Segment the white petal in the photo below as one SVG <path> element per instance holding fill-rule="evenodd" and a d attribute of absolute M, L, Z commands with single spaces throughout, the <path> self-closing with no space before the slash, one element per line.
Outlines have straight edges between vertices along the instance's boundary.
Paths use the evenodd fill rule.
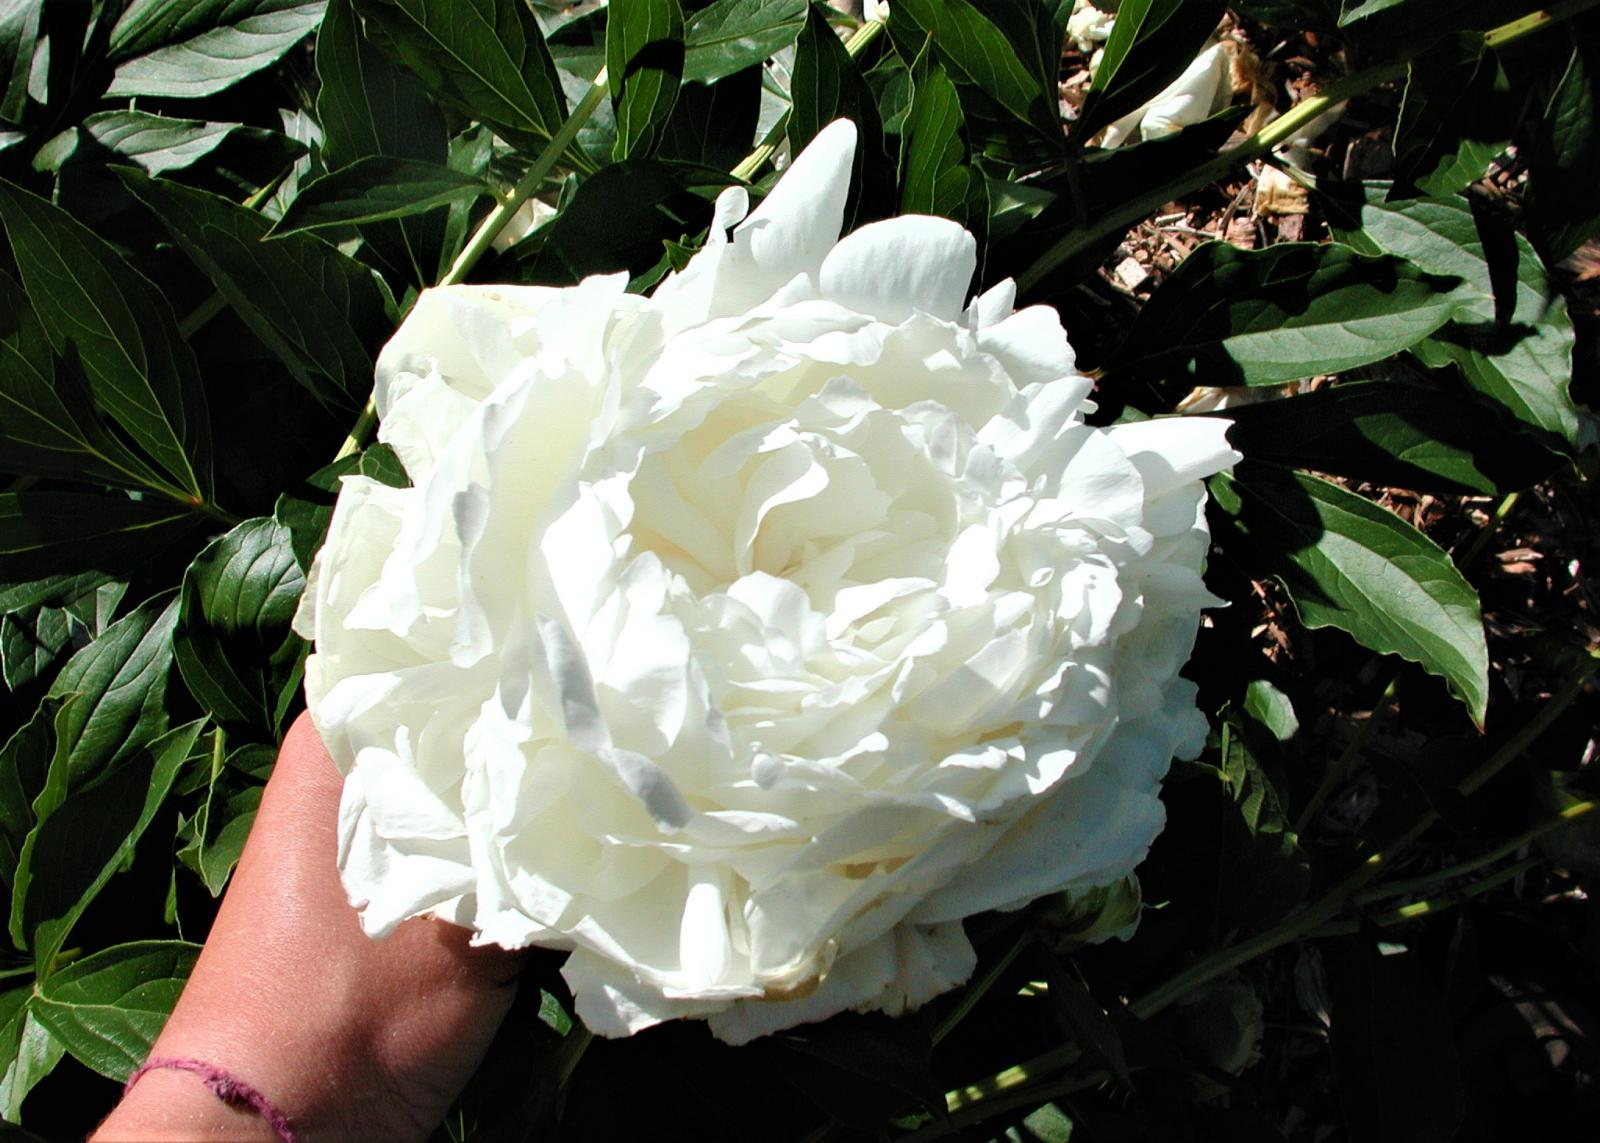
<path fill-rule="evenodd" d="M 900 323 L 917 311 L 950 321 L 960 318 L 976 266 L 976 241 L 970 233 L 952 220 L 927 216 L 904 216 L 867 224 L 835 245 L 821 266 L 820 291 L 827 298 L 890 323 Z"/>

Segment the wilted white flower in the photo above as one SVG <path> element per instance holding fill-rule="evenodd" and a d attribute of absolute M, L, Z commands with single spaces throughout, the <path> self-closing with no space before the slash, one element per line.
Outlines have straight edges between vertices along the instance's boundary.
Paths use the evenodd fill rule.
<path fill-rule="evenodd" d="M 1081 424 L 1088 390 L 1053 310 L 1013 308 L 1009 281 L 966 304 L 976 243 L 952 221 L 910 216 L 867 225 L 839 239 L 856 131 L 843 121 L 822 132 L 753 214 L 739 187 L 720 196 L 705 249 L 647 299 L 625 292 L 626 275 L 590 278 L 574 288 L 459 286 L 426 292 L 378 361 L 379 436 L 399 453 L 413 488 L 346 477 L 299 625 L 317 644 L 305 674 L 312 715 L 345 775 L 338 856 L 347 890 L 374 937 L 421 913 L 473 927 L 480 943 L 563 947 L 580 1017 L 598 1033 L 619 1036 L 672 1017 L 702 1017 L 733 1043 L 850 1008 L 902 1012 L 964 981 L 975 962 L 962 917 L 1121 880 L 1142 858 L 1164 819 L 1156 788 L 1172 756 L 1199 750 L 1206 727 L 1179 675 L 1208 595 L 1199 575 L 1207 544 L 1201 478 L 1234 461 L 1219 420 L 1173 419 L 1094 429 Z"/>
<path fill-rule="evenodd" d="M 1226 106 L 1232 95 L 1231 81 L 1232 61 L 1225 43 L 1217 43 L 1201 52 L 1176 80 L 1147 103 L 1122 117 L 1106 128 L 1100 144 L 1106 147 L 1115 147 L 1129 141 L 1146 141 L 1174 134 L 1183 128 L 1202 121 Z"/>

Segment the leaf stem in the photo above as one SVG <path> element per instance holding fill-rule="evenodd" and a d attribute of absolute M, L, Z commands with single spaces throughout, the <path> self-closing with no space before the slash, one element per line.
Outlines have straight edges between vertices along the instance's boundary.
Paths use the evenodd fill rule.
<path fill-rule="evenodd" d="M 1051 272 L 1105 239 L 1125 230 L 1165 204 L 1223 178 L 1242 165 L 1267 155 L 1276 147 L 1292 139 L 1300 129 L 1344 101 L 1405 75 L 1409 66 L 1409 56 L 1370 67 L 1342 78 L 1320 94 L 1305 98 L 1243 142 L 1086 225 L 1067 233 L 1017 276 L 1017 288 L 1024 293 L 1034 288 Z M 1485 33 L 1485 44 L 1499 48 L 1600 4 L 1600 0 L 1566 0 Z"/>

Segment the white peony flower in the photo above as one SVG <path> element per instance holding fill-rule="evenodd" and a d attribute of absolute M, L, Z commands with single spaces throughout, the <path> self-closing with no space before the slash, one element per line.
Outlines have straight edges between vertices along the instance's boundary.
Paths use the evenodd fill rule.
<path fill-rule="evenodd" d="M 1183 128 L 1200 122 L 1226 107 L 1232 95 L 1231 79 L 1232 61 L 1227 45 L 1219 42 L 1202 51 L 1176 80 L 1148 102 L 1119 119 L 1105 129 L 1100 145 L 1109 148 L 1131 141 L 1147 141 L 1175 134 Z"/>
<path fill-rule="evenodd" d="M 1081 424 L 1089 390 L 1053 310 L 1013 308 L 1009 281 L 965 305 L 976 256 L 974 238 L 948 219 L 902 216 L 839 236 L 856 134 L 845 121 L 823 131 L 753 214 L 739 187 L 720 196 L 705 249 L 648 299 L 625 292 L 626 275 L 591 277 L 572 289 L 468 285 L 425 292 L 378 362 L 379 435 L 400 455 L 414 488 L 346 477 L 299 625 L 317 645 L 305 672 L 311 712 L 345 778 L 338 858 L 348 892 L 373 937 L 423 913 L 474 928 L 477 942 L 563 948 L 580 1018 L 601 1035 L 623 1035 L 673 1017 L 703 1017 L 731 1043 L 849 1009 L 902 1012 L 966 980 L 975 960 L 961 918 L 1123 879 L 1142 858 L 1164 819 L 1157 786 L 1173 755 L 1197 752 L 1207 728 L 1180 670 L 1205 605 L 1203 478 L 1235 461 L 1219 420 L 1175 419 L 1096 429 Z"/>

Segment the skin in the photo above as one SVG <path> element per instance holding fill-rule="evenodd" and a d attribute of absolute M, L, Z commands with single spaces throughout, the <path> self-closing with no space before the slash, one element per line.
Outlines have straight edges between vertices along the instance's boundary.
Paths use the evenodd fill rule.
<path fill-rule="evenodd" d="M 152 1051 L 153 1057 L 205 1060 L 257 1089 L 286 1114 L 300 1139 L 422 1139 L 435 1127 L 480 1062 L 515 993 L 521 955 L 497 947 L 471 948 L 466 930 L 431 919 L 413 919 L 380 942 L 366 937 L 342 889 L 335 864 L 337 808 L 342 780 L 309 720 L 303 715 L 288 733 L 237 870 L 186 989 Z M 146 1073 L 95 1133 L 93 1140 L 276 1140 L 270 1126 L 253 1112 L 224 1106 L 195 1074 L 167 1069 Z"/>

